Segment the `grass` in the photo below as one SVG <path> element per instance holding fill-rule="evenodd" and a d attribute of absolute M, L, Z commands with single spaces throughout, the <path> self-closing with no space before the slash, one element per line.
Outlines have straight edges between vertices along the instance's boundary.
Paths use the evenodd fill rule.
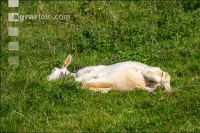
<path fill-rule="evenodd" d="M 7 7 L 7 1 L 1 1 L 1 94 L 0 127 L 1 131 L 83 131 L 116 132 L 123 131 L 146 132 L 200 132 L 200 86 L 199 82 L 200 66 L 200 10 L 198 1 L 131 1 L 120 1 L 116 2 L 112 1 L 31 1 L 20 1 L 20 7 L 12 9 Z M 69 77 L 52 82 L 46 81 L 46 77 L 50 72 L 53 67 L 60 67 L 67 53 L 71 53 L 73 56 L 72 64 L 68 67 L 70 71 L 75 71 L 80 68 L 88 65 L 107 64 L 128 60 L 133 60 L 160 67 L 171 74 L 172 80 L 171 84 L 173 92 L 169 94 L 164 93 L 161 87 L 151 94 L 141 90 L 136 90 L 124 93 L 112 91 L 107 94 L 95 93 L 83 88 Z M 17 22 L 7 22 L 7 12 L 18 12 L 21 14 L 66 14 L 71 17 L 67 20 L 28 20 Z M 8 25 L 20 27 L 20 35 L 17 37 L 9 37 L 7 31 Z M 8 42 L 16 40 L 20 42 L 20 51 L 8 51 Z M 8 58 L 12 56 L 18 56 L 20 61 L 18 67 L 8 64 Z"/>

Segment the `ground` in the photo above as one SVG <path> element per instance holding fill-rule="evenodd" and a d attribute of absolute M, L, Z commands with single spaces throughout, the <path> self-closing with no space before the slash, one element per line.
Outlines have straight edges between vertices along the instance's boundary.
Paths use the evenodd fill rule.
<path fill-rule="evenodd" d="M 163 132 L 200 132 L 200 86 L 199 82 L 200 66 L 200 10 L 198 1 L 189 2 L 180 0 L 178 1 L 116 1 L 72 1 L 20 1 L 20 8 L 8 8 L 7 1 L 1 1 L 1 92 L 0 127 L 1 131 L 112 131 Z M 172 78 L 171 84 L 172 88 L 172 93 L 164 93 L 162 88 L 157 88 L 152 94 L 142 90 L 137 90 L 121 93 L 123 92 L 112 91 L 106 94 L 95 93 L 83 88 L 70 77 L 68 77 L 51 82 L 46 81 L 46 76 L 50 73 L 52 68 L 61 66 L 67 54 L 71 53 L 73 57 L 72 63 L 68 69 L 74 72 L 87 65 L 108 64 L 130 60 L 142 62 L 154 66 L 158 66 L 169 73 Z M 57 19 L 43 20 L 27 20 L 16 22 L 8 22 L 7 17 L 9 12 L 19 12 L 20 15 L 36 15 L 41 14 L 62 15 L 66 15 L 69 17 L 64 20 Z M 19 27 L 19 37 L 14 37 L 8 36 L 7 26 L 14 26 Z M 11 41 L 19 41 L 19 51 L 8 51 L 8 43 Z M 16 55 L 19 59 L 19 66 L 9 64 L 8 59 Z"/>

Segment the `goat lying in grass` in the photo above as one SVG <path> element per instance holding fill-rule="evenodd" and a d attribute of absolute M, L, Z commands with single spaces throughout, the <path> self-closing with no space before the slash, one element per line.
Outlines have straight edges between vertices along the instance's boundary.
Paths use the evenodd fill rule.
<path fill-rule="evenodd" d="M 139 88 L 147 90 L 148 92 L 152 92 L 159 85 L 163 86 L 166 92 L 170 92 L 171 91 L 170 82 L 170 75 L 166 72 L 162 71 L 159 67 L 155 67 L 149 66 L 148 65 L 133 61 L 129 61 L 117 63 L 116 64 L 108 65 L 89 66 L 79 70 L 78 71 L 77 73 L 70 73 L 67 69 L 68 65 L 70 64 L 72 59 L 71 55 L 68 55 L 66 59 L 64 64 L 61 69 L 57 68 L 54 68 L 51 73 L 48 77 L 48 80 L 54 80 L 58 78 L 63 76 L 72 75 L 77 82 L 81 82 L 83 86 L 88 88 L 91 90 L 95 91 L 99 91 L 103 93 L 107 93 L 109 91 L 113 89 L 114 90 L 126 91 L 131 90 L 137 88 Z"/>

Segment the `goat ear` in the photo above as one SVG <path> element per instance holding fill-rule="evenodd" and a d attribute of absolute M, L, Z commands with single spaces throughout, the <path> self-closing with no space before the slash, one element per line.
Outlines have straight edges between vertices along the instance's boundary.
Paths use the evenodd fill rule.
<path fill-rule="evenodd" d="M 166 81 L 170 82 L 171 78 L 169 74 L 167 72 L 163 72 L 162 74 L 162 78 L 165 82 Z"/>
<path fill-rule="evenodd" d="M 162 76 L 163 75 L 162 77 L 163 81 L 162 83 L 161 83 L 165 89 L 166 92 L 170 92 L 171 90 L 170 82 L 171 78 L 169 74 L 167 72 L 163 72 Z"/>
<path fill-rule="evenodd" d="M 72 58 L 71 54 L 69 54 L 65 60 L 63 65 L 62 68 L 65 68 L 70 65 Z"/>

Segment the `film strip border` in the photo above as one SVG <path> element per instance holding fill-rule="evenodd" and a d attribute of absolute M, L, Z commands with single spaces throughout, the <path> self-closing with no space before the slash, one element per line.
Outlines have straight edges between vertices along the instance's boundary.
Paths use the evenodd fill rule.
<path fill-rule="evenodd" d="M 9 11 L 8 16 L 8 20 L 9 24 L 7 28 L 8 28 L 8 36 L 12 37 L 11 38 L 11 40 L 12 41 L 8 42 L 8 50 L 11 51 L 19 51 L 19 42 L 17 41 L 16 40 L 19 35 L 19 27 L 13 26 L 13 23 L 16 23 L 18 21 L 18 17 L 17 19 L 19 13 L 17 12 L 12 12 L 10 13 Z M 19 57 L 17 56 L 11 56 L 9 57 L 8 58 L 8 63 L 9 65 L 13 65 L 17 67 L 19 64 Z M 19 7 L 19 0 L 8 0 L 8 7 L 11 9 L 15 9 Z"/>

